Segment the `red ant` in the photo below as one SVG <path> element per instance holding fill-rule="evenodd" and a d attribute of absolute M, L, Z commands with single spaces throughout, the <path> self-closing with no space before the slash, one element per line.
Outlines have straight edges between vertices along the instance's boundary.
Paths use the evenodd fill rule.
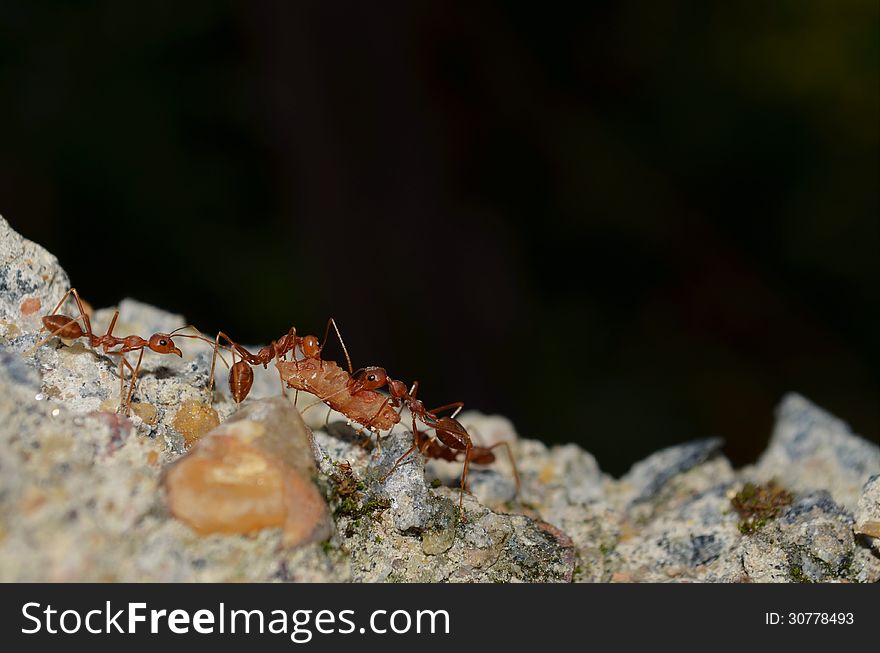
<path fill-rule="evenodd" d="M 418 381 L 409 392 L 403 382 L 389 378 L 384 368 L 371 366 L 354 371 L 343 339 L 334 320 L 330 318 L 325 331 L 324 342 L 332 325 L 343 348 L 349 371 L 342 370 L 335 362 L 321 359 L 322 346 L 314 336 L 297 337 L 295 327 L 291 328 L 287 335 L 253 354 L 220 331 L 215 340 L 215 354 L 221 337 L 227 340 L 231 349 L 242 357 L 230 368 L 230 386 L 236 403 L 242 401 L 250 391 L 253 381 L 252 365 L 266 365 L 274 358 L 282 385 L 314 394 L 323 402 L 377 434 L 378 443 L 380 431 L 391 428 L 401 420 L 397 408 L 409 408 L 412 418 L 413 446 L 397 460 L 383 480 L 387 478 L 407 456 L 417 449 L 428 457 L 455 461 L 464 452 L 464 467 L 461 480 L 459 510 L 463 520 L 463 495 L 470 463 L 489 464 L 495 460 L 493 449 L 499 445 L 507 448 L 519 490 L 519 476 L 508 444 L 503 442 L 487 447 L 473 445 L 467 430 L 455 417 L 464 405 L 459 401 L 429 411 L 417 397 Z M 435 438 L 426 435 L 417 429 L 416 418 L 435 432 Z M 386 385 L 391 397 L 386 397 L 375 391 Z M 437 412 L 455 409 L 452 416 L 438 417 Z M 304 359 L 296 359 L 297 344 L 303 353 Z M 284 357 L 292 350 L 292 360 L 288 361 Z"/>
<path fill-rule="evenodd" d="M 265 368 L 275 358 L 281 359 L 290 351 L 295 351 L 297 344 L 301 344 L 302 349 L 311 351 L 312 343 L 302 344 L 305 339 L 296 337 L 296 328 L 292 326 L 288 333 L 281 338 L 262 348 L 255 354 L 233 340 L 222 331 L 218 332 L 214 342 L 214 356 L 212 360 L 211 373 L 209 384 L 213 395 L 215 368 L 221 338 L 225 339 L 229 344 L 226 348 L 233 353 L 233 364 L 230 368 L 229 379 L 230 392 L 236 404 L 241 403 L 248 396 L 254 381 L 254 375 L 251 366 L 261 365 Z M 235 362 L 235 354 L 239 355 L 241 360 Z"/>
<path fill-rule="evenodd" d="M 387 398 L 365 385 L 353 375 L 350 356 L 334 319 L 330 318 L 325 330 L 324 343 L 332 325 L 343 349 L 348 367 L 348 372 L 340 368 L 335 362 L 322 359 L 320 355 L 323 348 L 313 336 L 305 337 L 314 339 L 309 343 L 303 342 L 301 348 L 305 358 L 286 361 L 279 358 L 275 363 L 281 379 L 289 387 L 315 395 L 319 400 L 352 420 L 365 425 L 368 429 L 378 434 L 382 430 L 389 429 L 399 422 L 399 415 L 388 403 Z"/>
<path fill-rule="evenodd" d="M 297 336 L 296 327 L 291 327 L 286 335 L 263 347 L 255 354 L 233 340 L 223 331 L 218 332 L 214 342 L 214 358 L 212 362 L 210 385 L 213 393 L 215 363 L 221 337 L 229 343 L 225 348 L 233 353 L 233 364 L 230 369 L 229 380 L 230 391 L 235 402 L 240 403 L 246 398 L 252 387 L 254 380 L 252 366 L 262 365 L 265 369 L 272 360 L 285 361 L 288 353 L 293 352 L 293 363 L 298 362 L 296 358 L 296 349 L 298 345 L 306 360 L 315 360 L 321 362 L 320 356 L 323 348 L 315 335 Z M 326 340 L 331 324 L 336 328 L 335 321 L 331 317 L 326 327 L 324 339 Z M 284 379 L 281 377 L 282 394 L 285 393 Z M 235 353 L 242 358 L 238 361 L 234 361 Z"/>
<path fill-rule="evenodd" d="M 291 327 L 286 335 L 253 353 L 232 339 L 224 332 L 219 332 L 215 339 L 215 355 L 222 346 L 233 353 L 233 362 L 229 376 L 230 391 L 236 404 L 242 402 L 250 392 L 254 379 L 251 366 L 262 365 L 265 369 L 271 361 L 275 359 L 284 394 L 286 386 L 313 394 L 332 408 L 357 421 L 364 421 L 363 414 L 371 417 L 372 430 L 390 428 L 400 420 L 397 413 L 389 407 L 383 407 L 384 397 L 376 393 L 356 386 L 351 375 L 338 367 L 335 362 L 321 359 L 323 345 L 332 326 L 339 337 L 350 371 L 352 367 L 348 352 L 334 319 L 330 317 L 325 328 L 324 339 L 320 341 L 315 335 L 297 336 L 295 327 Z M 211 386 L 213 390 L 214 366 L 212 361 Z M 298 346 L 304 358 L 298 359 L 296 353 Z M 227 341 L 228 346 L 219 345 L 221 338 Z M 290 362 L 285 358 L 290 351 L 292 355 Z M 242 358 L 238 362 L 234 360 L 236 354 Z"/>
<path fill-rule="evenodd" d="M 460 454 L 464 452 L 464 466 L 461 477 L 459 506 L 460 518 L 464 520 L 463 499 L 470 463 L 487 464 L 495 461 L 494 447 L 504 446 L 507 450 L 514 474 L 518 494 L 520 482 L 515 463 L 508 443 L 500 442 L 487 447 L 474 445 L 465 427 L 455 418 L 464 406 L 463 402 L 455 402 L 430 410 L 426 409 L 423 402 L 415 397 L 420 386 L 417 380 L 409 391 L 403 382 L 390 378 L 382 367 L 368 367 L 354 374 L 354 385 L 371 391 L 387 385 L 390 395 L 386 402 L 394 407 L 405 407 L 409 409 L 412 421 L 413 445 L 395 463 L 382 480 L 386 480 L 405 458 L 417 449 L 426 457 L 451 461 L 457 461 Z M 420 432 L 417 426 L 417 418 L 430 429 L 435 430 L 435 439 Z M 438 417 L 437 413 L 454 409 L 452 416 Z"/>
<path fill-rule="evenodd" d="M 175 346 L 172 336 L 195 338 L 211 342 L 201 335 L 177 334 L 178 330 L 191 329 L 198 330 L 191 324 L 174 330 L 170 333 L 155 333 L 147 341 L 136 334 L 120 338 L 111 334 L 119 316 L 118 309 L 114 314 L 106 333 L 98 336 L 93 332 L 89 317 L 75 288 L 71 288 L 64 295 L 50 314 L 42 318 L 43 328 L 49 331 L 50 335 L 33 346 L 32 351 L 52 338 L 57 336 L 65 340 L 74 340 L 84 337 L 88 338 L 90 346 L 94 349 L 102 348 L 105 355 L 118 355 L 120 359 L 119 369 L 120 385 L 120 409 L 124 407 L 126 414 L 129 412 L 131 401 L 144 353 L 145 347 L 159 354 L 175 354 L 182 358 L 182 351 Z M 81 317 L 76 318 L 57 313 L 72 294 L 74 298 Z M 139 351 L 138 363 L 133 367 L 126 358 L 125 353 Z M 129 369 L 131 377 L 128 393 L 124 390 L 124 367 Z M 83 320 L 85 331 L 78 322 L 79 318 Z M 120 348 L 111 351 L 115 346 Z"/>

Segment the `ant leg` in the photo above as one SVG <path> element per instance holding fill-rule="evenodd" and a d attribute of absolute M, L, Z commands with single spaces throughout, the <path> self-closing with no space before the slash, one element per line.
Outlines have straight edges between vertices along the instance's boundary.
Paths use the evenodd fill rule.
<path fill-rule="evenodd" d="M 83 306 L 82 301 L 75 288 L 72 288 L 67 292 L 73 294 L 78 310 L 86 328 L 86 332 L 90 337 L 93 333 L 89 317 Z M 59 309 L 56 306 L 56 311 Z"/>
<path fill-rule="evenodd" d="M 383 482 L 387 479 L 406 457 L 412 454 L 412 452 L 419 448 L 419 432 L 417 428 L 415 414 L 412 417 L 412 427 L 413 443 L 409 450 L 406 451 L 395 463 L 386 475 L 380 480 Z"/>
<path fill-rule="evenodd" d="M 63 296 L 62 298 L 55 307 L 50 315 L 54 315 L 64 304 L 69 298 L 71 294 L 73 295 L 78 309 L 86 327 L 86 331 L 88 334 L 92 334 L 91 324 L 88 315 L 84 309 L 81 298 L 80 298 L 76 289 L 71 287 Z"/>
<path fill-rule="evenodd" d="M 213 404 L 215 400 L 214 386 L 215 382 L 215 372 L 216 360 L 218 353 L 220 334 L 219 332 L 215 338 L 213 351 L 211 368 L 209 382 L 210 401 Z M 234 354 L 233 356 L 233 365 L 234 363 Z"/>
<path fill-rule="evenodd" d="M 106 335 L 108 336 L 112 336 L 112 332 L 117 322 L 119 316 L 119 312 L 120 311 L 116 310 L 110 323 Z"/>
<path fill-rule="evenodd" d="M 516 488 L 516 496 L 519 496 L 521 484 L 520 478 L 511 448 L 508 442 L 501 441 L 487 448 L 490 450 L 496 447 L 503 446 L 506 450 L 515 480 Z"/>
<path fill-rule="evenodd" d="M 460 491 L 459 511 L 460 515 L 460 521 L 465 522 L 466 520 L 463 511 L 463 496 L 466 486 L 466 481 L 468 473 L 472 446 L 470 442 L 468 442 L 465 453 L 464 467 L 461 480 Z"/>
<path fill-rule="evenodd" d="M 125 404 L 126 414 L 128 414 L 130 410 L 131 399 L 132 399 L 135 386 L 137 382 L 138 375 L 145 349 L 141 348 L 136 366 L 132 371 L 132 375 L 129 386 L 129 390 Z"/>
<path fill-rule="evenodd" d="M 71 294 L 77 291 L 73 288 L 68 289 L 65 293 L 49 315 L 53 315 L 57 313 L 57 312 L 69 298 Z"/>
<path fill-rule="evenodd" d="M 381 477 L 380 482 L 384 483 L 397 468 L 401 463 L 405 459 L 414 452 L 417 448 L 417 444 L 413 443 L 411 447 L 401 456 L 397 460 L 391 468 L 385 475 Z"/>
<path fill-rule="evenodd" d="M 68 326 L 82 319 L 85 327 L 85 334 L 91 341 L 93 334 L 89 318 L 83 307 L 82 302 L 75 288 L 70 288 L 64 295 L 49 315 L 55 315 L 73 293 L 80 315 L 72 319 L 53 331 L 46 337 L 34 344 L 26 353 L 31 354 L 44 344 L 54 337 Z M 42 332 L 47 327 L 43 326 L 38 333 Z"/>
<path fill-rule="evenodd" d="M 323 404 L 326 405 L 325 401 L 323 399 L 319 398 L 317 400 L 307 405 L 301 410 L 300 409 L 300 413 L 304 413 L 307 410 L 315 406 Z"/>
<path fill-rule="evenodd" d="M 120 401 L 118 409 L 117 407 L 117 413 L 123 404 L 124 390 L 125 385 L 124 380 L 124 365 L 129 367 L 131 369 L 130 365 L 123 354 L 120 354 L 119 371 L 118 373 L 120 378 Z"/>
<path fill-rule="evenodd" d="M 361 435 L 365 429 L 370 429 L 373 422 L 382 412 L 391 400 L 391 397 L 387 397 L 383 402 L 383 403 L 373 416 L 358 430 L 357 434 Z M 381 450 L 381 436 L 380 432 L 376 431 L 377 443 L 377 448 Z"/>
<path fill-rule="evenodd" d="M 117 413 L 125 404 L 125 397 L 126 395 L 125 391 L 124 372 L 126 366 L 134 376 L 134 369 L 127 360 L 124 353 L 119 351 L 115 351 L 113 352 L 107 352 L 108 355 L 117 355 L 120 357 L 118 374 L 120 379 L 120 404 L 117 409 Z"/>
<path fill-rule="evenodd" d="M 215 399 L 214 387 L 215 385 L 215 369 L 217 356 L 220 355 L 221 360 L 228 366 L 228 364 L 219 352 L 220 346 L 220 338 L 223 337 L 230 345 L 231 349 L 228 349 L 232 352 L 233 366 L 235 363 L 235 355 L 234 346 L 236 343 L 223 332 L 221 331 L 216 334 L 213 346 L 212 362 L 209 383 L 209 388 L 211 396 L 211 404 Z M 205 338 L 205 341 L 211 343 L 210 339 Z"/>
<path fill-rule="evenodd" d="M 279 376 L 279 379 L 281 387 L 281 391 L 282 395 L 284 398 L 288 398 L 288 396 L 286 392 L 286 386 L 284 380 L 284 379 Z"/>
<path fill-rule="evenodd" d="M 284 359 L 284 355 L 279 350 L 279 348 L 275 342 L 273 342 L 273 346 L 275 355 L 276 363 L 276 367 L 279 371 L 279 380 L 281 387 L 281 393 L 286 400 L 287 396 L 286 389 L 284 380 L 280 372 L 280 368 L 278 364 Z"/>
<path fill-rule="evenodd" d="M 431 414 L 435 414 L 439 412 L 444 411 L 451 409 L 455 409 L 453 413 L 449 416 L 453 419 L 460 413 L 464 406 L 464 402 L 453 402 L 428 411 L 427 412 Z"/>

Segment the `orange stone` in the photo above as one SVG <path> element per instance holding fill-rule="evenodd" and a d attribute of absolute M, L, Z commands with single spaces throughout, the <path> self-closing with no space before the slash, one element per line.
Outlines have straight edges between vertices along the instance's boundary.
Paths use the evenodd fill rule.
<path fill-rule="evenodd" d="M 40 310 L 42 305 L 40 299 L 32 297 L 23 301 L 20 306 L 20 310 L 21 314 L 26 316 L 31 315 L 35 313 Z"/>
<path fill-rule="evenodd" d="M 133 403 L 130 407 L 132 412 L 140 418 L 141 420 L 150 425 L 155 425 L 158 420 L 158 411 L 154 405 L 147 403 Z"/>
<path fill-rule="evenodd" d="M 291 547 L 327 539 L 332 531 L 326 502 L 310 478 L 315 469 L 311 445 L 311 435 L 298 412 L 284 399 L 277 397 L 252 403 L 195 443 L 189 452 L 167 468 L 163 479 L 169 509 L 174 516 L 203 536 L 212 533 L 243 534 L 273 527 L 281 527 L 283 545 Z"/>
<path fill-rule="evenodd" d="M 212 429 L 219 425 L 219 417 L 216 411 L 210 406 L 195 400 L 184 400 L 180 406 L 172 422 L 172 427 L 184 436 L 185 442 L 188 447 Z"/>

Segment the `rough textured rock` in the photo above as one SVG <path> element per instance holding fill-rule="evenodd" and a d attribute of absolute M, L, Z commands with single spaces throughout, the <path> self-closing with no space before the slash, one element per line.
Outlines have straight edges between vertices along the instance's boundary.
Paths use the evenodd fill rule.
<path fill-rule="evenodd" d="M 416 452 L 389 474 L 394 462 L 410 445 L 410 435 L 400 425 L 376 447 L 302 391 L 297 404 L 315 439 L 294 441 L 296 413 L 280 395 L 275 370 L 257 369 L 254 389 L 239 416 L 222 383 L 212 404 L 208 387 L 212 349 L 201 341 L 181 340 L 182 358 L 146 353 L 130 416 L 116 414 L 120 389 L 116 361 L 82 344 L 52 340 L 33 350 L 42 316 L 66 290 L 66 276 L 52 256 L 18 236 L 0 219 L 0 399 L 0 580 L 224 581 L 699 582 L 875 582 L 880 580 L 880 553 L 875 529 L 880 511 L 880 449 L 797 394 L 783 399 L 769 448 L 756 465 L 737 471 L 723 457 L 719 438 L 681 444 L 649 456 L 618 481 L 603 473 L 590 453 L 575 445 L 552 446 L 520 437 L 507 419 L 470 412 L 458 416 L 477 444 L 508 443 L 519 468 L 520 492 L 503 447 L 491 466 L 473 466 L 461 522 L 458 511 L 460 463 L 427 461 Z M 252 423 L 262 425 L 256 446 L 262 461 L 316 479 L 317 500 L 330 511 L 321 540 L 293 549 L 285 539 L 286 520 L 261 522 L 238 533 L 201 534 L 172 516 L 162 480 L 184 465 L 188 448 L 196 451 L 219 434 L 201 435 L 218 420 L 221 436 L 248 439 Z M 186 324 L 183 318 L 131 300 L 122 300 L 116 333 L 147 335 Z M 771 480 L 788 494 L 778 511 L 745 524 L 731 501 L 747 487 L 768 487 Z M 94 312 L 95 329 L 105 329 L 114 307 Z M 272 509 L 287 514 L 282 493 Z"/>
<path fill-rule="evenodd" d="M 880 448 L 853 434 L 847 424 L 815 406 L 799 395 L 788 394 L 777 410 L 777 421 L 768 448 L 754 468 L 755 477 L 764 480 L 774 479 L 796 491 L 805 491 L 815 488 L 817 482 L 823 483 L 822 488 L 829 491 L 834 500 L 852 510 L 856 508 L 863 486 L 872 475 L 880 474 Z"/>
<path fill-rule="evenodd" d="M 21 328 L 30 329 L 39 328 L 41 316 L 51 311 L 69 287 L 69 280 L 55 257 L 38 245 L 23 238 L 0 216 L 0 334 L 7 333 L 12 329 L 12 336 Z"/>
<path fill-rule="evenodd" d="M 880 553 L 880 475 L 873 475 L 866 483 L 859 501 L 855 517 L 856 521 L 854 530 L 856 534 L 868 539 L 876 550 Z"/>

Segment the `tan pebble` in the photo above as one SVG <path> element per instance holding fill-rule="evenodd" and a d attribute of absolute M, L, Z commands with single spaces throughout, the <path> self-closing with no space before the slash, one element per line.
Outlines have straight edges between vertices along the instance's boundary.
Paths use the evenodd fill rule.
<path fill-rule="evenodd" d="M 156 407 L 148 403 L 133 403 L 130 407 L 132 412 L 140 418 L 146 423 L 150 425 L 156 425 L 158 418 L 158 412 Z"/>
<path fill-rule="evenodd" d="M 282 496 L 282 475 L 279 469 L 258 452 L 230 437 L 219 436 L 208 438 L 167 471 L 164 481 L 169 493 L 169 507 L 173 515 L 186 523 L 200 534 L 218 533 L 244 533 L 274 526 L 281 527 L 284 521 L 284 508 Z"/>
<path fill-rule="evenodd" d="M 628 521 L 623 521 L 620 525 L 620 533 L 618 539 L 621 543 L 629 540 L 636 536 L 640 531 L 635 525 Z"/>
<path fill-rule="evenodd" d="M 539 474 L 538 479 L 540 483 L 545 484 L 550 483 L 554 479 L 555 475 L 555 470 L 553 464 L 547 464 L 540 470 Z"/>
<path fill-rule="evenodd" d="M 467 566 L 478 569 L 490 567 L 500 556 L 500 552 L 494 548 L 490 548 L 486 549 L 471 549 L 463 551 L 462 556 L 462 560 Z"/>
<path fill-rule="evenodd" d="M 427 555 L 435 555 L 446 552 L 452 547 L 455 537 L 455 528 L 448 528 L 437 531 L 427 531 L 422 533 L 422 551 Z"/>
<path fill-rule="evenodd" d="M 98 412 L 106 412 L 115 413 L 115 412 L 120 402 L 117 399 L 109 398 L 103 401 L 98 408 Z"/>
<path fill-rule="evenodd" d="M 195 400 L 185 400 L 178 410 L 172 422 L 172 427 L 183 435 L 187 446 L 191 445 L 208 432 L 219 425 L 219 418 L 217 412 L 210 406 Z"/>
<path fill-rule="evenodd" d="M 330 536 L 331 526 L 325 501 L 310 478 L 314 466 L 309 433 L 298 412 L 285 400 L 277 398 L 251 404 L 221 426 L 194 443 L 190 451 L 167 468 L 163 480 L 170 512 L 201 535 L 212 533 L 245 534 L 272 527 L 282 527 L 284 545 L 291 547 L 325 539 Z"/>
<path fill-rule="evenodd" d="M 20 306 L 20 310 L 21 314 L 25 316 L 34 314 L 42 308 L 41 299 L 32 297 L 23 301 Z"/>
<path fill-rule="evenodd" d="M 37 510 L 45 503 L 47 499 L 45 495 L 35 490 L 28 490 L 20 500 L 19 507 L 22 513 L 29 514 Z"/>
<path fill-rule="evenodd" d="M 2 323 L 6 328 L 6 336 L 9 338 L 16 338 L 22 333 L 16 324 L 7 322 Z"/>
<path fill-rule="evenodd" d="M 880 522 L 874 521 L 864 521 L 864 522 L 857 524 L 854 530 L 857 534 L 865 535 L 874 538 L 880 538 Z"/>
<path fill-rule="evenodd" d="M 156 465 L 159 460 L 159 453 L 154 450 L 148 452 L 147 457 L 147 463 L 150 465 Z"/>
<path fill-rule="evenodd" d="M 61 398 L 62 394 L 61 390 L 56 386 L 52 385 L 48 385 L 43 388 L 43 394 L 48 398 Z"/>

